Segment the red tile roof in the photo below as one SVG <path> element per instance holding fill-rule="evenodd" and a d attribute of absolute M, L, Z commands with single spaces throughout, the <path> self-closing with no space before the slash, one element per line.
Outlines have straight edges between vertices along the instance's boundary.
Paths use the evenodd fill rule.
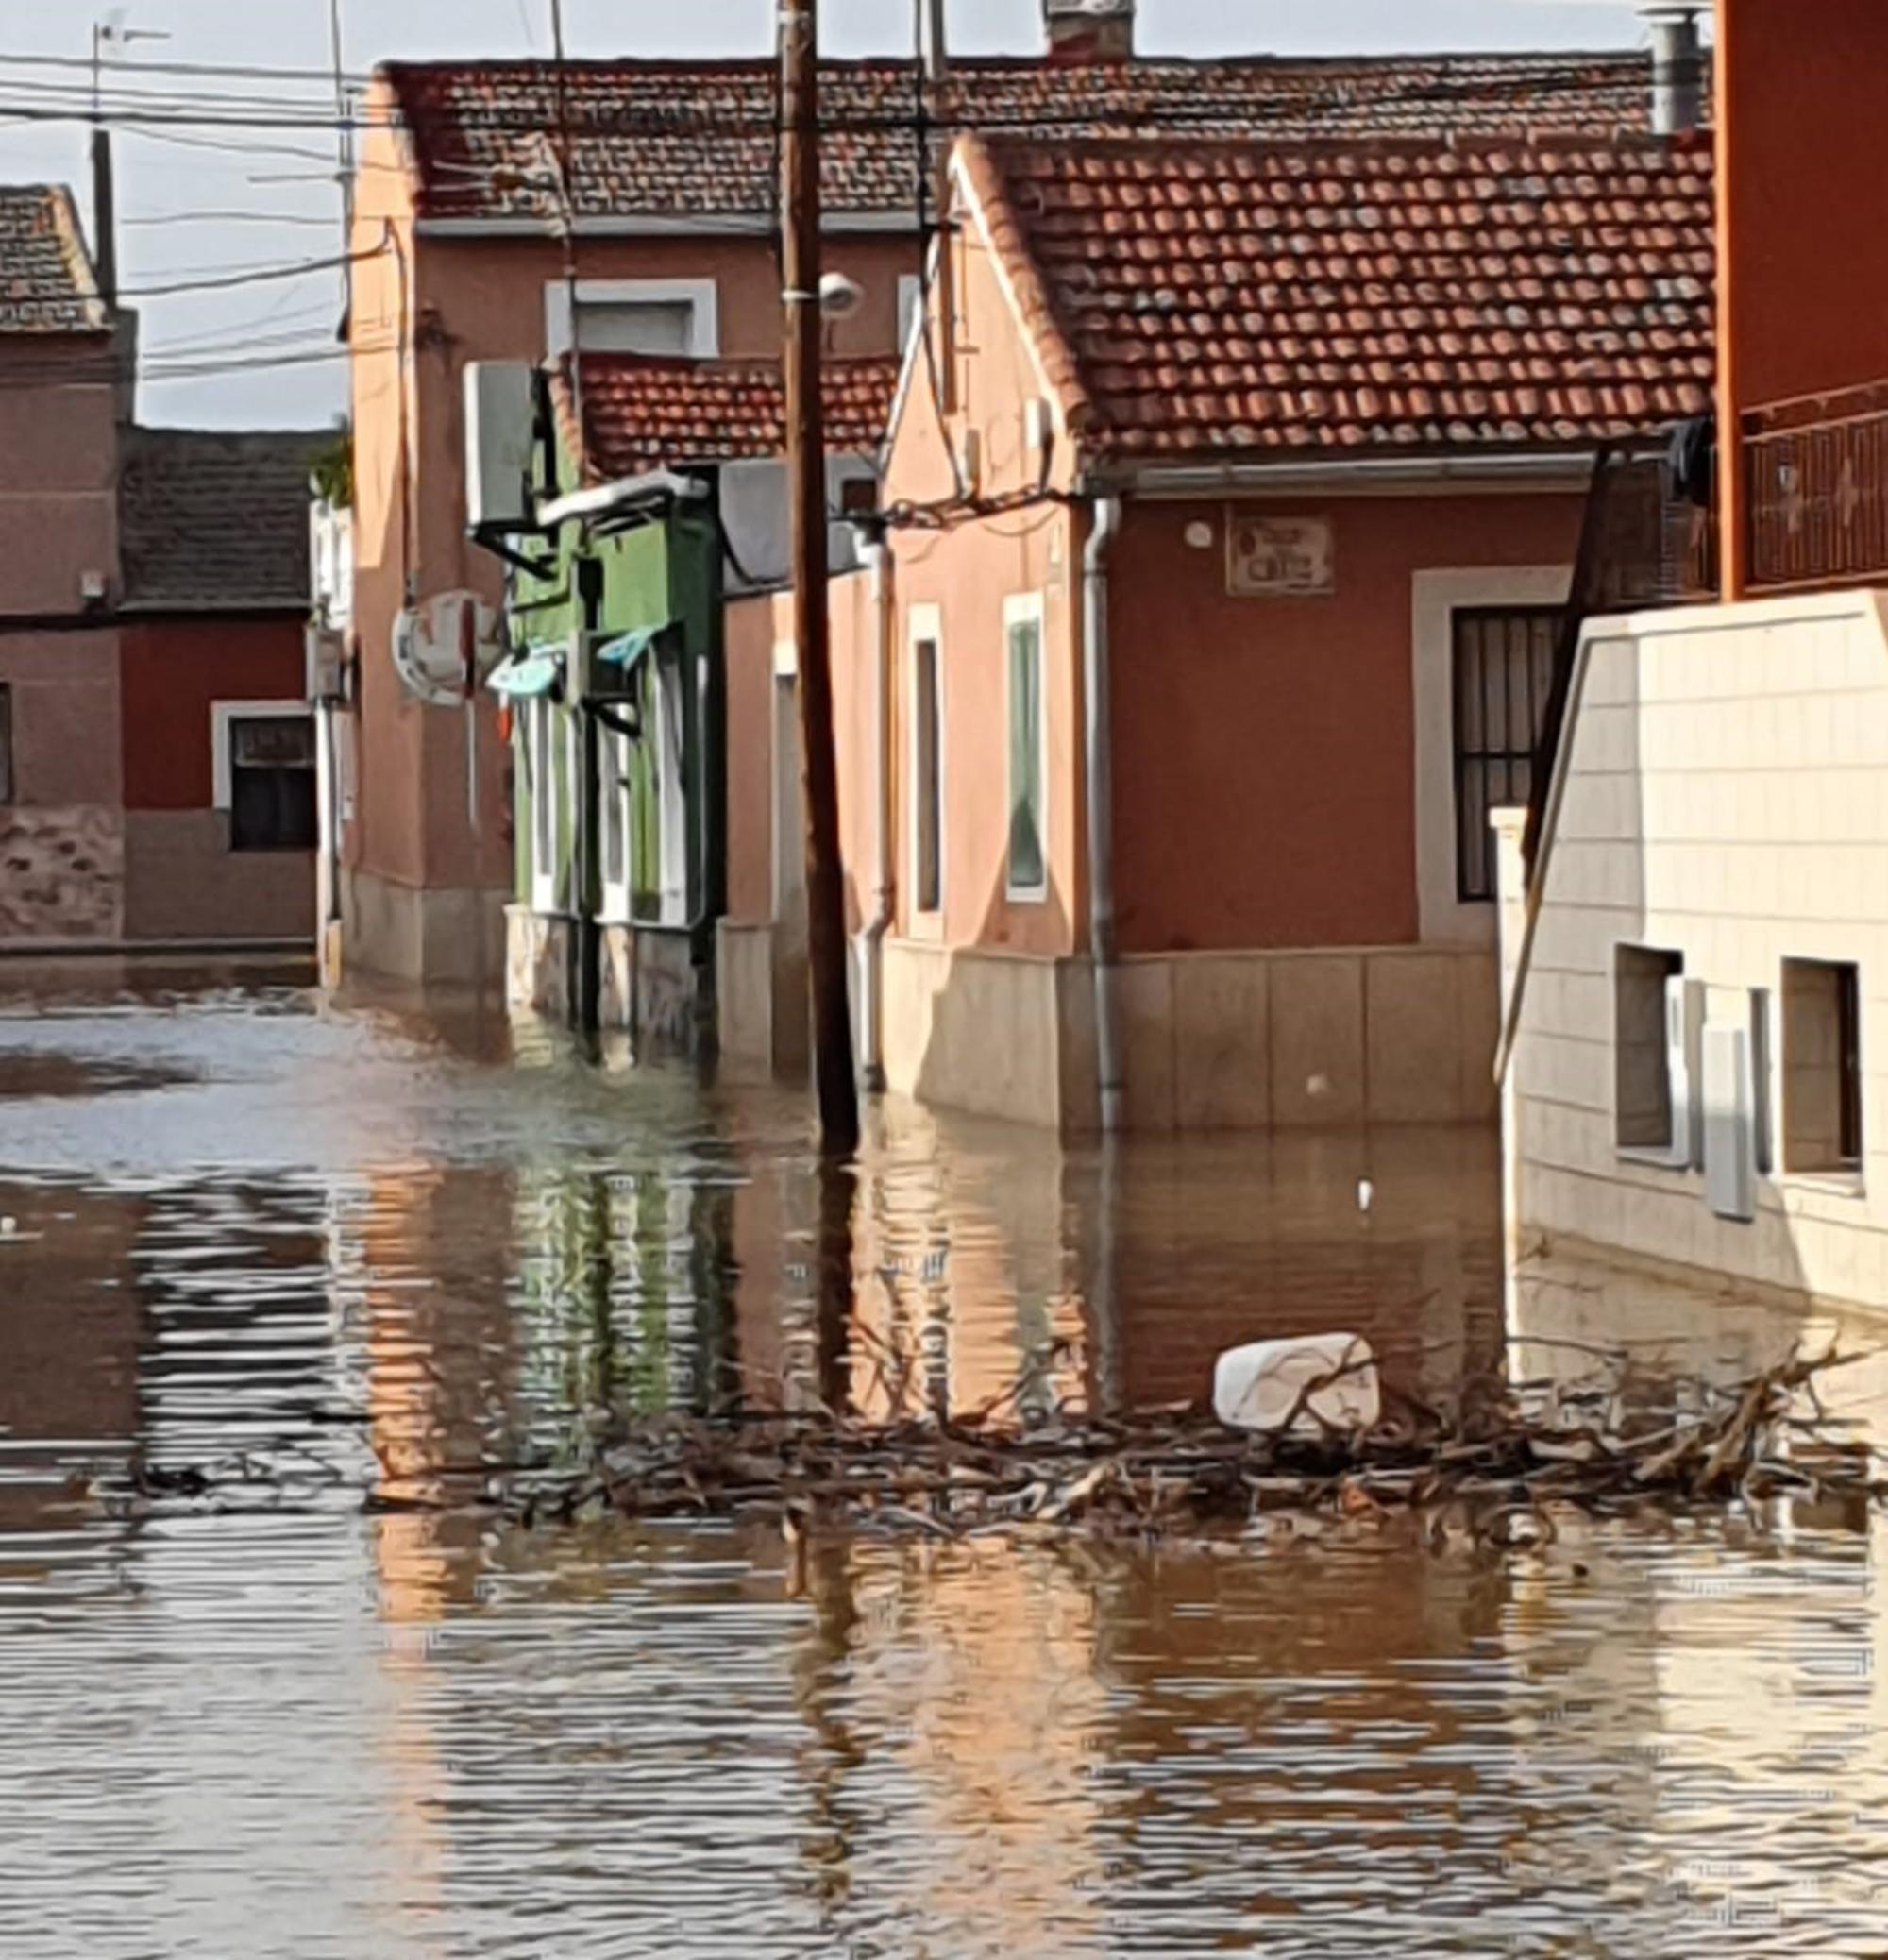
<path fill-rule="evenodd" d="M 110 324 L 69 191 L 60 185 L 0 186 L 0 333 L 103 332 Z"/>
<path fill-rule="evenodd" d="M 963 159 L 1064 407 L 1087 448 L 1129 458 L 1579 446 L 1698 414 L 1709 408 L 1714 346 L 1712 162 L 1708 144 L 1567 140 L 1526 143 L 1311 144 L 966 143 Z"/>
<path fill-rule="evenodd" d="M 771 457 L 784 453 L 785 435 L 784 391 L 778 363 L 691 361 L 614 354 L 584 356 L 582 365 L 586 476 L 607 482 L 664 465 L 676 466 Z M 876 449 L 885 431 L 899 377 L 899 363 L 886 358 L 829 361 L 823 369 L 827 445 L 835 453 L 866 453 Z M 566 442 L 576 448 L 575 405 L 567 365 L 555 381 L 556 403 Z"/>
<path fill-rule="evenodd" d="M 542 62 L 389 63 L 381 71 L 413 147 L 419 213 L 431 218 L 553 218 L 551 134 L 565 122 L 571 137 L 573 203 L 580 216 L 767 216 L 775 210 L 777 79 L 773 61 L 674 62 L 625 60 L 565 64 L 561 91 L 555 65 Z M 929 112 L 937 130 L 1027 133 L 1041 141 L 1155 131 L 1230 136 L 1396 135 L 1548 127 L 1599 132 L 1645 127 L 1652 86 L 1644 54 L 1507 55 L 1052 64 L 1035 59 L 959 62 Z M 910 211 L 914 207 L 918 152 L 911 67 L 885 60 L 824 64 L 825 184 L 832 209 L 849 213 Z"/>

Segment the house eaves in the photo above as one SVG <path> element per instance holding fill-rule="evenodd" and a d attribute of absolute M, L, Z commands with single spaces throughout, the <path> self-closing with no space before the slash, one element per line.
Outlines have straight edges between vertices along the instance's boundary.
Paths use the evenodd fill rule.
<path fill-rule="evenodd" d="M 1593 473 L 1593 448 L 1360 458 L 1352 457 L 1308 458 L 1290 462 L 1194 465 L 1169 463 L 1104 465 L 1088 473 L 1094 485 L 1154 498 L 1183 499 L 1213 495 L 1316 493 L 1337 496 L 1382 496 L 1508 491 L 1559 493 L 1583 488 Z"/>
<path fill-rule="evenodd" d="M 779 229 L 777 217 L 766 212 L 727 211 L 684 214 L 632 213 L 578 218 L 571 229 L 578 239 L 698 239 L 705 236 L 774 237 Z M 544 240 L 564 235 L 548 217 L 419 217 L 413 223 L 418 237 L 444 240 Z M 918 233 L 920 222 L 915 210 L 827 212 L 820 228 L 825 236 L 904 236 Z"/>

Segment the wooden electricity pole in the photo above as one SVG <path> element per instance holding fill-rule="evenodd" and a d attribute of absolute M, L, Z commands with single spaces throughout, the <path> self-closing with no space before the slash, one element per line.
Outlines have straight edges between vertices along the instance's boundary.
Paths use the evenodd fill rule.
<path fill-rule="evenodd" d="M 851 1151 L 859 1140 L 858 1094 L 853 1068 L 844 894 L 841 870 L 829 626 L 825 449 L 821 378 L 821 256 L 817 0 L 783 0 L 780 8 L 783 109 L 782 209 L 785 334 L 785 402 L 801 731 L 815 1069 L 823 1144 L 828 1153 Z"/>

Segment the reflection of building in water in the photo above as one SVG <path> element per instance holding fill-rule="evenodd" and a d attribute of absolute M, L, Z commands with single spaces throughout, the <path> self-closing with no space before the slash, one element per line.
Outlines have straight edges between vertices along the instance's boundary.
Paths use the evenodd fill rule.
<path fill-rule="evenodd" d="M 812 1618 L 794 1662 L 796 1698 L 812 1735 L 801 1772 L 811 1814 L 801 1838 L 809 1888 L 834 1912 L 851 1897 L 867 1902 L 876 1922 L 922 1929 L 926 1951 L 1084 1951 L 1102 1933 L 1094 1741 L 1107 1722 L 1109 1691 L 1100 1670 L 1096 1596 L 1083 1570 L 1044 1550 L 830 1544 L 819 1546 L 807 1570 Z"/>
<path fill-rule="evenodd" d="M 1227 1141 L 1135 1142 L 1123 1148 L 1113 1237 L 1121 1394 L 1139 1405 L 1199 1399 L 1209 1392 L 1215 1355 L 1241 1343 L 1329 1330 L 1366 1336 L 1383 1360 L 1387 1383 L 1431 1402 L 1447 1401 L 1461 1375 L 1498 1366 L 1501 1336 L 1501 1242 L 1497 1146 L 1492 1133 L 1467 1128 L 1279 1133 Z"/>
<path fill-rule="evenodd" d="M 1052 1139 L 1012 1127 L 939 1115 L 893 1100 L 877 1107 L 858 1170 L 851 1213 L 853 1310 L 850 1324 L 836 1323 L 820 1296 L 819 1183 L 813 1159 L 767 1156 L 734 1195 L 733 1225 L 744 1389 L 750 1401 L 801 1407 L 842 1400 L 858 1412 L 881 1419 L 939 1408 L 970 1411 L 1012 1394 L 1043 1407 L 1082 1397 L 1082 1347 L 1088 1332 L 1082 1307 L 1080 1198 L 1070 1184 L 1070 1157 Z"/>
<path fill-rule="evenodd" d="M 102 1189 L 78 1194 L 53 1186 L 0 1183 L 0 1214 L 14 1220 L 13 1242 L 0 1246 L 0 1437 L 7 1439 L 0 1480 L 0 1527 L 27 1529 L 45 1523 L 42 1503 L 76 1465 L 130 1449 L 143 1425 L 139 1360 L 144 1320 L 131 1257 L 146 1207 L 142 1194 Z"/>
<path fill-rule="evenodd" d="M 702 1142 L 690 1153 L 630 1167 L 573 1161 L 533 1160 L 517 1173 L 514 1204 L 522 1394 L 528 1428 L 535 1432 L 565 1416 L 582 1422 L 587 1410 L 646 1415 L 671 1409 L 702 1411 L 724 1404 L 734 1392 L 728 1219 L 733 1207 L 731 1181 L 714 1146 Z"/>
<path fill-rule="evenodd" d="M 1588 1773 L 1633 1772 L 1646 1814 L 1644 1837 L 1604 1845 L 1593 1876 L 1667 1898 L 1678 1938 L 1709 1926 L 1775 1926 L 1777 1951 L 1876 1952 L 1888 1915 L 1888 1873 L 1880 1865 L 1880 1791 L 1888 1790 L 1888 1627 L 1877 1578 L 1888 1543 L 1884 1526 L 1812 1502 L 1777 1504 L 1753 1520 L 1739 1515 L 1628 1558 L 1588 1533 L 1577 1548 L 1606 1606 L 1608 1638 L 1590 1642 L 1567 1688 L 1583 1719 L 1558 1728 L 1551 1748 L 1562 1758 L 1584 1747 Z M 1880 1447 L 1888 1438 L 1888 1360 L 1878 1320 L 1828 1308 L 1806 1319 L 1801 1303 L 1686 1268 L 1541 1256 L 1516 1266 L 1510 1294 L 1516 1378 L 1576 1381 L 1593 1375 L 1596 1350 L 1627 1352 L 1646 1374 L 1736 1382 L 1792 1355 L 1836 1349 L 1866 1358 L 1825 1376 L 1819 1389 L 1830 1415 Z M 1544 1571 L 1517 1594 L 1538 1594 L 1542 1618 L 1565 1614 L 1556 1574 Z M 1594 1714 L 1639 1738 L 1626 1755 L 1594 1749 Z"/>
<path fill-rule="evenodd" d="M 1339 1328 L 1365 1333 L 1386 1358 L 1391 1382 L 1428 1399 L 1446 1398 L 1463 1369 L 1499 1366 L 1501 1291 L 1498 1154 L 1492 1134 L 1462 1128 L 1125 1141 L 1107 1149 L 1065 1146 L 1037 1132 L 938 1115 L 895 1102 L 882 1106 L 860 1169 L 852 1235 L 856 1303 L 842 1375 L 852 1407 L 879 1416 L 945 1405 L 968 1412 L 1014 1392 L 1020 1407 L 1155 1405 L 1205 1397 L 1218 1351 L 1251 1340 Z M 734 1198 L 742 1348 L 750 1394 L 763 1396 L 797 1380 L 802 1398 L 818 1386 L 817 1208 L 811 1165 L 772 1160 Z"/>

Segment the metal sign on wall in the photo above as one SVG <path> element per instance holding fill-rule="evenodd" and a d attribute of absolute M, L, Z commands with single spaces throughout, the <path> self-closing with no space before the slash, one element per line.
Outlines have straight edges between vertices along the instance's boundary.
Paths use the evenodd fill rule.
<path fill-rule="evenodd" d="M 1285 598 L 1331 596 L 1335 590 L 1334 527 L 1328 518 L 1259 515 L 1235 510 L 1227 517 L 1228 589 L 1233 596 Z"/>

